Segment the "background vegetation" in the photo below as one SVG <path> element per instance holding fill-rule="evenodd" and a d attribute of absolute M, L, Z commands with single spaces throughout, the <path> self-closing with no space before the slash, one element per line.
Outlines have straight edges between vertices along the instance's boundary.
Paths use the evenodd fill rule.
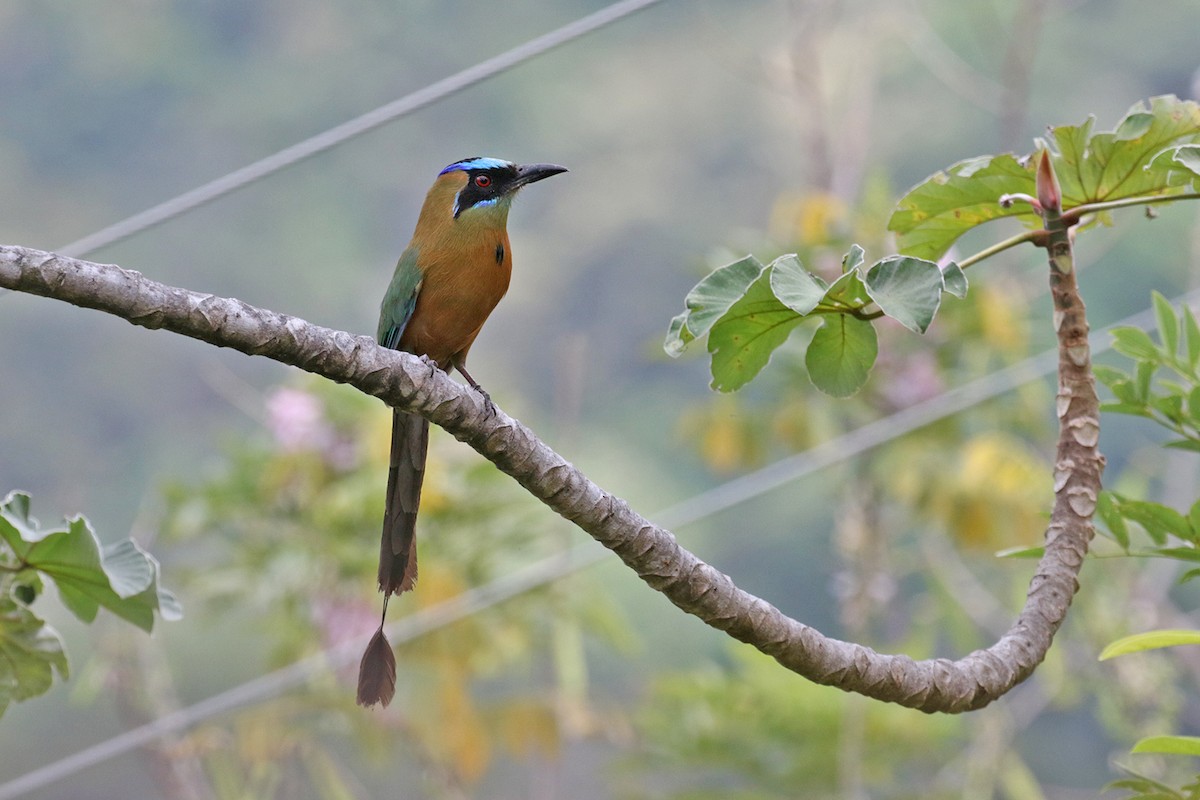
<path fill-rule="evenodd" d="M 894 326 L 866 395 L 836 402 L 812 390 L 795 349 L 777 352 L 770 372 L 737 397 L 711 395 L 704 360 L 667 361 L 659 344 L 685 293 L 708 268 L 744 254 L 800 253 L 806 267 L 832 269 L 851 240 L 881 254 L 889 208 L 909 185 L 960 157 L 1028 149 L 1043 125 L 1096 117 L 1109 126 L 1139 97 L 1193 94 L 1195 10 L 1190 3 L 1050 2 L 863 2 L 665 3 L 97 255 L 169 283 L 231 296 L 350 331 L 373 331 L 378 303 L 428 184 L 442 165 L 476 153 L 567 164 L 572 174 L 522 197 L 511 219 L 517 267 L 512 290 L 474 349 L 475 373 L 497 400 L 603 484 L 652 514 L 719 482 L 1041 350 L 1052 341 L 1041 253 L 1007 253 L 920 338 Z M 411 797 L 1089 797 L 1115 776 L 1110 756 L 1153 772 L 1159 765 L 1125 754 L 1140 734 L 1196 731 L 1195 660 L 1185 649 L 1096 663 L 1101 646 L 1126 632 L 1187 625 L 1195 588 L 1174 586 L 1175 564 L 1104 558 L 1086 566 L 1083 592 L 1052 656 L 1031 682 L 994 707 L 962 718 L 927 717 L 808 685 L 680 614 L 612 563 L 405 646 L 397 702 L 382 714 L 354 709 L 349 675 L 333 669 L 280 698 L 216 718 L 145 757 L 116 759 L 35 796 L 344 797 L 395 791 Z M 0 726 L 0 779 L 6 779 L 368 629 L 375 620 L 373 545 L 382 499 L 386 410 L 343 389 L 308 383 L 282 369 L 31 297 L 0 295 L 0 491 L 28 489 L 43 521 L 83 511 L 108 543 L 131 535 L 163 560 L 161 579 L 181 600 L 184 620 L 158 625 L 151 645 L 114 627 L 85 628 L 51 607 L 76 669 L 70 684 L 7 711 Z M 51 249 L 586 13 L 602 2 L 424 3 L 78 3 L 14 0 L 0 6 L 0 241 Z M 995 549 L 1036 543 L 1048 501 L 1052 389 L 1036 383 L 874 452 L 677 530 L 687 545 L 749 590 L 830 633 L 918 656 L 967 652 L 1007 621 L 1029 577 L 1026 562 L 994 560 Z M 418 609 L 576 543 L 582 538 L 445 436 L 434 442 L 421 588 L 406 604 Z M 1171 296 L 1191 286 L 1198 242 L 1195 209 L 1179 207 L 1082 238 L 1083 290 L 1097 328 L 1148 306 L 1151 287 Z M 1195 494 L 1194 454 L 1164 457 L 1150 426 L 1106 418 L 1107 484 L 1187 509 Z"/>

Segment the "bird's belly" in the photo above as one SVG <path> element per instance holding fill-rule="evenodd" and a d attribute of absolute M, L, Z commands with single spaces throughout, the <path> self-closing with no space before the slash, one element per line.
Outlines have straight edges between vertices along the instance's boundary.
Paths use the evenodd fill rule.
<path fill-rule="evenodd" d="M 502 298 L 507 288 L 508 281 L 482 281 L 478 280 L 442 281 L 427 279 L 418 297 L 416 308 L 400 342 L 400 349 L 432 358 L 444 369 L 449 368 L 457 355 L 469 348 L 489 315 Z"/>

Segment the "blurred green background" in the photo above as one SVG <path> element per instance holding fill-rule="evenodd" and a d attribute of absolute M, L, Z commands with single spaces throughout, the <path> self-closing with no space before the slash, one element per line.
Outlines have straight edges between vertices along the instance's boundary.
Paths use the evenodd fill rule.
<path fill-rule="evenodd" d="M 853 404 L 820 397 L 786 356 L 737 399 L 711 395 L 704 359 L 667 360 L 659 344 L 697 277 L 731 256 L 798 251 L 818 267 L 851 237 L 882 256 L 887 208 L 906 188 L 942 166 L 982 153 L 1030 151 L 1043 126 L 1095 117 L 1107 128 L 1136 100 L 1164 93 L 1193 98 L 1200 11 L 1192 1 L 812 2 L 669 0 L 90 257 L 355 333 L 373 332 L 379 302 L 428 186 L 443 165 L 473 155 L 562 163 L 572 172 L 522 195 L 509 221 L 516 261 L 512 288 L 472 350 L 473 373 L 498 402 L 601 484 L 649 515 L 709 486 L 1050 344 L 1040 254 L 1016 251 L 971 273 L 973 297 L 924 341 L 897 329 L 883 336 L 880 389 Z M 677 611 L 612 561 L 510 609 L 461 640 L 401 649 L 401 702 L 384 713 L 354 710 L 348 677 L 212 722 L 165 753 L 117 758 L 29 797 L 171 797 L 1093 797 L 1142 727 L 1200 727 L 1200 714 L 1173 680 L 1195 666 L 1164 660 L 1127 677 L 1093 663 L 1100 643 L 1156 622 L 1169 594 L 1169 573 L 1124 561 L 1092 565 L 1060 650 L 1026 688 L 968 719 L 935 719 L 803 684 Z M 164 561 L 163 583 L 180 594 L 186 618 L 157 628 L 150 656 L 113 627 L 85 628 L 52 608 L 43 609 L 66 637 L 75 675 L 46 696 L 11 708 L 0 723 L 0 782 L 155 716 L 126 702 L 122 680 L 167 682 L 156 703 L 194 702 L 321 646 L 317 586 L 372 617 L 376 518 L 382 512 L 384 407 L 301 379 L 286 368 L 29 295 L 0 294 L 0 491 L 27 489 L 41 519 L 85 512 L 106 541 L 134 534 Z M 595 10 L 602 2 L 215 2 L 8 0 L 0 5 L 0 242 L 50 250 Z M 991 551 L 1036 540 L 1049 496 L 1052 396 L 1043 384 L 889 448 L 678 530 L 681 541 L 745 588 L 825 632 L 916 655 L 960 655 L 992 638 L 955 574 L 986 587 L 1002 620 L 1023 595 L 1031 564 L 994 561 Z M 585 539 L 443 435 L 424 547 L 434 551 L 416 607 Z M 1080 239 L 1083 285 L 1095 329 L 1146 307 L 1153 287 L 1170 296 L 1193 285 L 1198 213 L 1185 205 L 1147 222 L 1135 211 Z M 1105 433 L 1110 479 L 1184 503 L 1197 482 L 1190 461 L 1163 463 L 1149 430 L 1115 419 Z M 280 385 L 316 397 L 358 459 L 302 464 L 267 427 Z M 162 776 L 185 761 L 195 767 L 191 789 Z M 951 474 L 938 495 L 918 477 Z"/>

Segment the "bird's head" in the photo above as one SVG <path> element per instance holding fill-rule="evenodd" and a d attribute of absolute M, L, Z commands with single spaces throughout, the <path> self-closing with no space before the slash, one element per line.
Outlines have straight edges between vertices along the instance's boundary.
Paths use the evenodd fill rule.
<path fill-rule="evenodd" d="M 566 171 L 565 167 L 552 164 L 537 164 L 519 165 L 495 158 L 475 157 L 453 162 L 440 172 L 435 187 L 444 184 L 455 190 L 452 211 L 455 220 L 466 214 L 490 209 L 500 211 L 504 217 L 515 193 L 523 186 Z"/>

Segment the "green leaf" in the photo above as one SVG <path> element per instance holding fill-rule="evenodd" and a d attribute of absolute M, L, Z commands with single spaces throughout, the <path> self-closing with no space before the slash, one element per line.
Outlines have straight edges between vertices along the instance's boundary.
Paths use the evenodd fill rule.
<path fill-rule="evenodd" d="M 155 611 L 166 621 L 182 619 L 182 608 L 174 595 L 159 585 L 157 580 L 160 568 L 156 559 L 132 540 L 126 539 L 103 547 L 102 562 L 104 571 L 108 575 L 113 592 L 121 601 L 115 605 L 107 595 L 99 599 L 101 604 L 119 616 L 149 632 L 153 627 Z"/>
<path fill-rule="evenodd" d="M 30 516 L 30 508 L 31 498 L 27 493 L 13 491 L 8 494 L 0 504 L 0 536 L 11 542 L 16 541 L 35 542 L 41 538 L 38 521 Z"/>
<path fill-rule="evenodd" d="M 964 271 L 955 261 L 948 261 L 942 269 L 944 285 L 944 290 L 948 293 L 960 299 L 965 298 L 968 290 L 968 281 Z"/>
<path fill-rule="evenodd" d="M 844 314 L 827 317 L 815 333 L 806 353 L 805 361 L 811 380 L 821 391 L 836 397 L 847 397 L 858 391 L 865 383 L 876 358 L 878 350 L 876 333 L 872 324 Z M 856 273 L 846 273 L 852 277 Z"/>
<path fill-rule="evenodd" d="M 1173 356 L 1177 353 L 1179 341 L 1179 320 L 1169 302 L 1161 293 L 1154 291 L 1152 295 L 1152 302 L 1161 341 L 1163 345 L 1163 349 L 1168 355 Z"/>
<path fill-rule="evenodd" d="M 865 282 L 867 292 L 883 312 L 914 332 L 924 333 L 932 321 L 940 305 L 944 284 L 942 273 L 935 263 L 921 259 L 903 256 L 892 256 L 879 261 L 868 270 Z"/>
<path fill-rule="evenodd" d="M 1149 114 L 1154 119 L 1141 135 L 1132 139 L 1121 139 L 1116 132 L 1092 133 L 1092 120 L 1080 126 L 1059 126 L 1051 129 L 1047 141 L 1059 154 L 1054 164 L 1064 192 L 1064 209 L 1087 203 L 1177 192 L 1190 181 L 1165 162 L 1156 165 L 1155 159 L 1165 148 L 1193 141 L 1200 132 L 1200 106 L 1191 101 L 1181 101 L 1171 95 L 1152 98 L 1149 109 L 1140 103 L 1134 105 L 1116 128 L 1119 132 L 1131 117 L 1139 120 L 1131 127 L 1143 127 L 1142 115 Z"/>
<path fill-rule="evenodd" d="M 1108 491 L 1102 491 L 1098 496 L 1096 508 L 1096 514 L 1110 533 L 1112 537 L 1124 550 L 1128 551 L 1130 542 L 1128 529 L 1123 518 L 1116 509 L 1114 499 Z"/>
<path fill-rule="evenodd" d="M 752 379 L 768 362 L 773 351 L 787 339 L 793 328 L 804 318 L 778 300 L 771 288 L 771 270 L 764 270 L 761 274 L 715 323 L 709 332 L 708 349 L 711 355 L 712 388 L 726 392 L 739 389 Z"/>
<path fill-rule="evenodd" d="M 900 251 L 905 254 L 935 260 L 942 256 L 957 239 L 972 227 L 1000 218 L 1021 216 L 1033 222 L 1036 218 L 1027 204 L 1014 204 L 1008 208 L 1002 208 L 998 201 L 1005 194 L 1032 194 L 1034 187 L 1032 165 L 1019 162 L 1013 155 L 1006 154 L 993 157 L 988 156 L 962 161 L 930 177 L 904 195 L 888 223 L 888 230 L 896 232 Z"/>
<path fill-rule="evenodd" d="M 1133 777 L 1114 781 L 1106 786 L 1103 791 L 1113 787 L 1128 788 L 1135 791 L 1149 792 L 1155 790 L 1165 791 L 1164 800 L 1182 800 L 1172 787 L 1141 774 L 1121 764 L 1117 764 L 1118 769 Z M 1134 798 L 1127 798 L 1124 800 L 1134 800 Z M 1144 800 L 1143 797 L 1136 800 Z"/>
<path fill-rule="evenodd" d="M 1183 398 L 1174 394 L 1153 397 L 1150 402 L 1150 406 L 1171 422 L 1180 423 L 1184 420 L 1183 406 L 1184 402 Z"/>
<path fill-rule="evenodd" d="M 1145 401 L 1134 381 L 1127 379 L 1117 379 L 1107 385 L 1119 404 L 1137 408 L 1139 413 L 1144 412 Z"/>
<path fill-rule="evenodd" d="M 84 622 L 92 622 L 101 606 L 149 632 L 153 627 L 155 611 L 162 611 L 167 619 L 178 612 L 178 604 L 170 594 L 159 590 L 157 586 L 158 565 L 156 561 L 129 539 L 103 548 L 86 519 L 80 516 L 69 520 L 65 529 L 40 530 L 28 513 L 30 498 L 22 493 L 11 493 L 0 506 L 0 536 L 22 563 L 53 579 L 64 606 Z"/>
<path fill-rule="evenodd" d="M 821 278 L 805 270 L 795 255 L 785 255 L 775 260 L 770 266 L 770 287 L 779 300 L 798 314 L 805 315 L 811 312 L 821 301 L 829 287 Z"/>
<path fill-rule="evenodd" d="M 1200 176 L 1200 144 L 1186 144 L 1175 147 L 1168 148 L 1156 154 L 1153 162 L 1156 167 L 1169 169 L 1177 167 L 1181 167 L 1194 176 Z"/>
<path fill-rule="evenodd" d="M 1147 333 L 1139 328 L 1128 326 L 1115 327 L 1111 332 L 1113 337 L 1113 348 L 1123 355 L 1139 360 L 1159 361 L 1161 357 L 1161 352 Z"/>
<path fill-rule="evenodd" d="M 1187 516 L 1188 522 L 1192 529 L 1194 536 L 1196 534 L 1200 534 L 1200 500 L 1197 500 L 1190 509 Z"/>
<path fill-rule="evenodd" d="M 139 594 L 151 585 L 156 575 L 155 564 L 146 552 L 129 538 L 105 547 L 102 556 L 102 562 L 112 589 L 119 597 L 128 597 Z"/>
<path fill-rule="evenodd" d="M 1099 655 L 1098 660 L 1103 661 L 1119 656 L 1131 653 L 1176 646 L 1200 644 L 1200 631 L 1182 630 L 1177 629 L 1146 632 L 1124 637 L 1108 644 Z"/>
<path fill-rule="evenodd" d="M 1163 547 L 1159 548 L 1155 548 L 1150 551 L 1154 554 L 1186 562 L 1200 562 L 1200 550 L 1195 547 Z"/>
<path fill-rule="evenodd" d="M 996 558 L 1025 558 L 1030 559 L 1041 558 L 1044 554 L 1045 550 L 1044 546 L 1020 546 L 1003 549 L 995 553 Z"/>
<path fill-rule="evenodd" d="M 830 285 L 821 303 L 822 307 L 841 310 L 862 308 L 872 301 L 859 272 L 855 270 L 846 273 L 841 276 Z"/>
<path fill-rule="evenodd" d="M 1163 446 L 1168 448 L 1177 449 L 1193 452 L 1200 452 L 1200 442 L 1193 439 L 1183 439 L 1166 442 Z"/>
<path fill-rule="evenodd" d="M 1118 499 L 1116 510 L 1126 519 L 1139 524 L 1156 544 L 1163 545 L 1168 535 L 1174 535 L 1185 540 L 1190 540 L 1192 536 L 1191 528 L 1186 518 L 1177 511 L 1164 505 L 1148 501 L 1133 500 L 1114 494 L 1113 498 Z"/>
<path fill-rule="evenodd" d="M 68 531 L 49 535 L 38 545 L 28 551 L 25 557 L 30 564 L 53 579 L 65 606 L 83 621 L 90 622 L 95 618 L 99 606 L 103 606 L 147 631 L 152 630 L 154 605 L 146 603 L 141 593 L 148 588 L 153 578 L 153 567 L 147 564 L 141 570 L 129 559 L 121 558 L 115 563 L 106 563 L 95 534 L 83 517 L 70 520 Z M 127 591 L 124 595 L 118 591 L 118 586 Z"/>
<path fill-rule="evenodd" d="M 1109 387 L 1118 382 L 1128 382 L 1130 376 L 1125 372 L 1117 368 L 1105 365 L 1098 364 L 1093 366 L 1093 373 L 1097 380 Z"/>
<path fill-rule="evenodd" d="M 1154 120 L 1153 115 L 1145 112 L 1132 112 L 1120 122 L 1115 132 L 1115 138 L 1121 141 L 1128 141 L 1138 139 L 1150 131 Z"/>
<path fill-rule="evenodd" d="M 45 693 L 52 685 L 54 672 L 65 681 L 70 671 L 61 640 L 56 632 L 28 609 L 7 596 L 0 596 L 0 716 L 11 702 L 20 701 Z"/>
<path fill-rule="evenodd" d="M 1190 307 L 1183 306 L 1183 321 L 1185 344 L 1189 366 L 1194 373 L 1200 364 L 1200 327 Z"/>
<path fill-rule="evenodd" d="M 12 577 L 10 593 L 17 602 L 26 606 L 32 605 L 44 590 L 44 585 L 40 575 L 35 570 L 27 568 L 18 572 Z M 4 583 L 0 581 L 0 588 Z"/>
<path fill-rule="evenodd" d="M 1153 377 L 1158 367 L 1154 361 L 1140 361 L 1135 364 L 1135 378 L 1134 387 L 1138 403 L 1146 404 L 1152 399 L 1151 389 Z"/>
<path fill-rule="evenodd" d="M 720 268 L 709 274 L 689 292 L 685 300 L 686 310 L 672 320 L 664 346 L 667 353 L 676 358 L 691 341 L 703 337 L 712 327 L 746 292 L 749 286 L 757 279 L 764 269 L 762 264 L 751 255 Z"/>
<path fill-rule="evenodd" d="M 1158 753 L 1180 755 L 1200 756 L 1200 737 L 1175 735 L 1159 735 L 1144 738 L 1138 741 L 1131 750 L 1132 753 Z"/>
<path fill-rule="evenodd" d="M 1200 176 L 1200 144 L 1183 145 L 1176 149 L 1173 155 L 1173 160 L 1190 171 L 1195 175 Z"/>
<path fill-rule="evenodd" d="M 684 311 L 672 318 L 664 344 L 664 349 L 671 358 L 678 357 L 695 338 L 685 324 L 690 312 Z"/>
<path fill-rule="evenodd" d="M 1144 404 L 1140 403 L 1110 402 L 1104 402 L 1100 407 L 1102 412 L 1111 413 L 1117 413 L 1152 418 L 1152 416 Z"/>
<path fill-rule="evenodd" d="M 859 244 L 852 244 L 848 252 L 843 257 L 841 263 L 842 273 L 844 274 L 858 269 L 865 261 L 865 251 Z"/>
<path fill-rule="evenodd" d="M 1123 800 L 1185 800 L 1173 788 L 1148 779 L 1136 778 L 1114 780 L 1102 787 L 1102 791 L 1106 792 L 1123 789 L 1133 793 Z M 1160 787 L 1165 791 L 1158 791 Z"/>
<path fill-rule="evenodd" d="M 1196 176 L 1187 165 L 1173 158 L 1156 158 L 1166 149 L 1194 143 L 1200 132 L 1200 105 L 1165 95 L 1152 99 L 1148 109 L 1139 103 L 1130 110 L 1112 132 L 1094 133 L 1091 118 L 1080 125 L 1052 127 L 1046 140 L 1037 142 L 1039 150 L 1048 150 L 1062 190 L 1064 211 L 1087 203 L 1181 193 Z M 897 233 L 901 253 L 937 260 L 966 230 L 1001 217 L 1017 217 L 1029 224 L 1040 224 L 1028 203 L 1016 202 L 1003 209 L 998 200 L 1005 194 L 1032 196 L 1036 191 L 1034 175 L 1035 157 L 1019 159 L 1007 154 L 966 160 L 934 175 L 910 190 L 898 203 L 887 227 Z M 1189 165 L 1195 154 L 1190 149 L 1180 152 Z"/>
<path fill-rule="evenodd" d="M 154 589 L 158 612 L 164 621 L 177 621 L 182 619 L 184 615 L 182 603 L 178 599 L 171 591 L 161 586 L 155 585 Z"/>

